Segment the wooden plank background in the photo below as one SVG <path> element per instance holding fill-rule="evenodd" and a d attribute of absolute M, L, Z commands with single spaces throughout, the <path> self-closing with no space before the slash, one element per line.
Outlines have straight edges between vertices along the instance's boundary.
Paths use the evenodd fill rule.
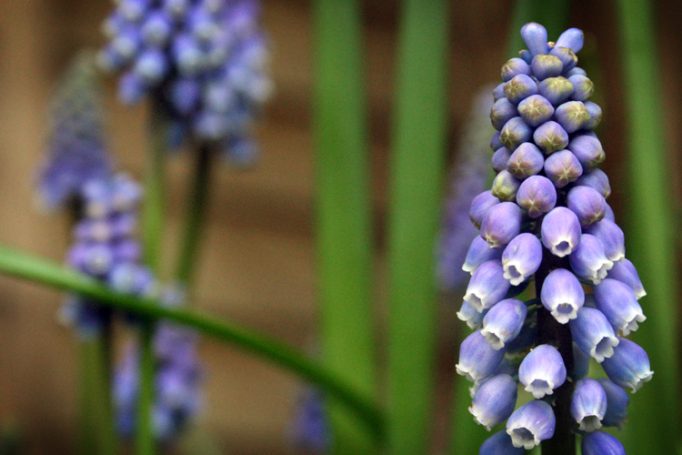
<path fill-rule="evenodd" d="M 218 170 L 202 254 L 196 297 L 201 307 L 223 317 L 266 332 L 293 345 L 310 350 L 315 341 L 315 289 L 313 235 L 313 162 L 311 132 L 311 27 L 310 2 L 299 0 L 265 0 L 264 21 L 271 37 L 276 93 L 258 133 L 265 154 L 258 168 L 245 173 L 223 167 Z M 58 260 L 63 257 L 69 235 L 65 218 L 39 213 L 34 203 L 33 177 L 43 146 L 46 107 L 52 87 L 68 60 L 80 46 L 100 46 L 99 24 L 111 5 L 104 0 L 4 0 L 0 6 L 0 241 Z M 0 277 L 0 426 L 17 425 L 26 441 L 25 453 L 72 453 L 75 439 L 76 360 L 72 333 L 56 324 L 55 314 L 60 294 Z M 202 344 L 202 356 L 207 366 L 206 407 L 194 439 L 213 441 L 219 453 L 250 454 L 294 453 L 287 440 L 299 384 L 294 378 L 241 353 L 207 341 Z M 451 139 L 454 144 L 476 88 L 495 80 L 502 62 L 511 2 L 492 0 L 453 2 L 453 34 L 451 58 Z M 398 1 L 364 1 L 370 119 L 372 131 L 372 163 L 378 275 L 382 277 L 388 146 Z M 588 53 L 601 55 L 596 87 L 607 114 L 601 133 L 608 155 L 607 169 L 615 182 L 624 177 L 624 125 L 617 30 L 611 2 L 575 1 L 573 23 L 588 32 Z M 659 13 L 659 36 L 671 169 L 679 177 L 682 139 L 680 124 L 682 49 L 673 0 L 656 2 Z M 111 83 L 107 92 L 112 147 L 120 166 L 140 177 L 144 152 L 145 108 L 126 109 L 116 104 Z M 447 427 L 447 405 L 454 361 L 454 297 L 445 295 L 440 335 L 438 417 L 435 426 L 434 452 L 441 451 Z M 167 255 L 173 256 L 188 165 L 185 155 L 174 160 L 170 169 L 171 205 L 166 235 Z M 615 186 L 616 214 L 627 193 L 627 189 Z M 680 207 L 680 180 L 677 176 L 671 210 Z M 379 304 L 377 314 L 385 313 Z"/>

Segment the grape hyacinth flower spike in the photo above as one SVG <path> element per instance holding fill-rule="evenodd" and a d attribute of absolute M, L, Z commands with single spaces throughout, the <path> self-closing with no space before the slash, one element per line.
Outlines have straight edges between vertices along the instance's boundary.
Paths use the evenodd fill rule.
<path fill-rule="evenodd" d="M 201 144 L 211 144 L 225 153 L 228 160 L 236 164 L 247 164 L 256 157 L 257 148 L 252 136 L 254 122 L 273 88 L 268 69 L 269 54 L 266 39 L 260 28 L 260 8 L 258 0 L 226 0 L 216 1 L 194 0 L 120 0 L 104 24 L 103 30 L 108 42 L 99 55 L 100 66 L 109 71 L 121 74 L 119 82 L 119 99 L 126 104 L 135 104 L 148 95 L 170 121 L 179 146 L 184 139 Z"/>
<path fill-rule="evenodd" d="M 507 418 L 505 431 L 497 433 L 482 444 L 480 454 L 522 453 L 542 444 L 543 454 L 575 454 L 575 434 L 582 433 L 583 454 L 625 453 L 616 438 L 597 430 L 611 426 L 620 427 L 626 419 L 628 400 L 626 389 L 636 391 L 654 376 L 645 349 L 626 338 L 646 319 L 639 301 L 647 294 L 633 264 L 625 258 L 624 236 L 606 200 L 611 193 L 611 183 L 599 166 L 607 156 L 594 130 L 601 120 L 602 110 L 589 99 L 595 88 L 583 69 L 579 68 L 576 54 L 583 46 L 583 33 L 575 28 L 569 29 L 552 42 L 541 24 L 529 23 L 520 32 L 528 48 L 502 66 L 502 83 L 492 92 L 495 102 L 491 110 L 491 122 L 496 130 L 491 141 L 492 167 L 498 173 L 490 189 L 473 198 L 469 214 L 480 235 L 471 245 L 462 268 L 472 274 L 458 316 L 475 331 L 461 343 L 457 372 L 475 383 L 471 411 L 476 421 L 490 430 Z M 609 379 L 588 378 L 590 357 L 600 364 Z M 521 289 L 533 280 L 537 298 L 524 302 L 518 298 Z M 523 405 L 512 411 L 517 399 L 517 380 L 524 389 L 518 399 Z"/>

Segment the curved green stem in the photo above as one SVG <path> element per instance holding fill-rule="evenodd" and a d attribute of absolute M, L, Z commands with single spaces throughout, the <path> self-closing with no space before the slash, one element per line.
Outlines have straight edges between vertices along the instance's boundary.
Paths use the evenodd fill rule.
<path fill-rule="evenodd" d="M 371 430 L 378 440 L 383 436 L 383 416 L 374 403 L 346 383 L 340 380 L 331 372 L 315 363 L 291 348 L 272 339 L 249 330 L 226 323 L 198 312 L 179 308 L 164 307 L 156 300 L 117 293 L 87 276 L 43 259 L 0 245 L 0 273 L 42 284 L 58 289 L 75 292 L 94 299 L 103 305 L 132 313 L 142 319 L 152 321 L 163 319 L 195 329 L 205 335 L 240 348 L 285 369 L 318 386 L 329 395 L 343 403 Z"/>

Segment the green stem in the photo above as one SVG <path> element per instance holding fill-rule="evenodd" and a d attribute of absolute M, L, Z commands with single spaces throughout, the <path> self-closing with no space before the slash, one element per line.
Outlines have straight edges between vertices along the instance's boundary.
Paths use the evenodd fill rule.
<path fill-rule="evenodd" d="M 152 418 L 154 401 L 155 365 L 155 357 L 153 349 L 154 324 L 146 320 L 139 329 L 139 342 L 140 346 L 139 369 L 139 385 L 138 408 L 136 434 L 136 453 L 139 455 L 150 455 L 155 453 L 155 441 L 153 431 Z"/>
<path fill-rule="evenodd" d="M 158 272 L 161 258 L 160 254 L 163 236 L 162 231 L 165 203 L 165 160 L 168 144 L 167 119 L 155 108 L 151 113 L 150 128 L 151 143 L 147 155 L 147 163 L 145 173 L 145 178 L 142 231 L 142 243 L 144 263 L 154 272 Z"/>
<path fill-rule="evenodd" d="M 107 325 L 94 339 L 85 342 L 92 344 L 88 361 L 93 376 L 92 393 L 93 401 L 91 405 L 96 425 L 96 431 L 99 449 L 97 453 L 105 455 L 113 455 L 116 451 L 116 439 L 112 397 L 111 370 L 111 351 L 112 341 L 111 326 Z"/>
<path fill-rule="evenodd" d="M 676 452 L 680 434 L 677 425 L 680 420 L 679 395 L 679 359 L 677 350 L 679 313 L 675 256 L 675 230 L 677 225 L 670 203 L 671 197 L 669 161 L 666 155 L 663 108 L 659 91 L 660 83 L 658 72 L 659 62 L 652 13 L 652 3 L 644 0 L 621 0 L 616 3 L 618 7 L 622 44 L 621 49 L 626 91 L 622 98 L 627 114 L 629 184 L 625 184 L 628 205 L 626 237 L 629 257 L 637 267 L 648 294 L 643 303 L 648 318 L 634 336 L 647 350 L 656 375 L 651 386 L 643 388 L 632 401 L 625 437 L 628 453 L 651 453 L 672 454 Z"/>
<path fill-rule="evenodd" d="M 210 182 L 213 152 L 208 145 L 202 145 L 197 148 L 195 156 L 196 160 L 190 191 L 186 204 L 185 222 L 176 277 L 177 282 L 183 285 L 186 289 L 190 289 L 193 279 L 193 272 L 196 268 L 202 231 L 202 227 L 209 204 Z"/>
<path fill-rule="evenodd" d="M 446 131 L 447 79 L 447 57 L 449 2 L 445 0 L 404 0 L 399 45 L 393 146 L 389 243 L 388 248 L 389 270 L 388 413 L 388 445 L 391 454 L 415 454 L 428 452 L 435 344 L 435 328 L 436 292 L 433 254 L 440 212 L 440 195 Z"/>
<path fill-rule="evenodd" d="M 376 391 L 375 353 L 373 333 L 371 211 L 368 172 L 368 153 L 362 65 L 360 12 L 357 0 L 316 0 L 315 5 L 316 80 L 315 95 L 317 217 L 317 254 L 319 275 L 318 288 L 322 322 L 322 349 L 326 365 L 339 376 L 368 396 L 373 396 Z M 337 453 L 370 453 L 375 450 L 371 438 L 346 408 L 331 400 L 327 405 L 332 431 L 332 452 Z"/>
<path fill-rule="evenodd" d="M 79 451 L 82 455 L 88 455 L 97 452 L 96 428 L 94 402 L 95 402 L 93 390 L 94 388 L 94 373 L 92 368 L 90 367 L 95 347 L 95 340 L 88 339 L 78 343 L 79 348 L 79 375 L 80 419 L 79 432 L 80 430 Z"/>
<path fill-rule="evenodd" d="M 121 311 L 128 312 L 144 320 L 155 321 L 162 319 L 184 325 L 223 342 L 231 344 L 287 370 L 316 385 L 330 396 L 344 403 L 370 429 L 377 439 L 381 439 L 383 424 L 382 414 L 373 401 L 350 385 L 336 377 L 335 373 L 320 366 L 294 350 L 270 338 L 246 329 L 229 324 L 203 314 L 185 309 L 164 307 L 158 300 L 117 293 L 91 278 L 85 275 L 40 258 L 0 245 L 0 273 L 49 286 L 58 289 L 77 293 L 96 300 L 101 304 Z"/>

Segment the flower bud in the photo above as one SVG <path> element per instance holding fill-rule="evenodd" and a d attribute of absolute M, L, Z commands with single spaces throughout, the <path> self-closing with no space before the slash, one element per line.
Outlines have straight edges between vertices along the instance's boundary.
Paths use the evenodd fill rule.
<path fill-rule="evenodd" d="M 498 248 L 492 248 L 484 239 L 477 235 L 472 241 L 467 252 L 465 260 L 463 265 L 462 270 L 471 274 L 475 271 L 478 266 L 487 261 L 501 258 L 502 249 Z"/>
<path fill-rule="evenodd" d="M 515 299 L 506 299 L 497 303 L 488 311 L 483 319 L 481 333 L 495 350 L 503 349 L 507 343 L 517 337 L 523 327 L 525 318 L 527 313 L 527 309 L 524 303 Z"/>
<path fill-rule="evenodd" d="M 537 446 L 543 441 L 552 438 L 554 434 L 556 422 L 555 416 L 551 406 L 546 402 L 538 400 L 534 400 L 525 404 L 512 413 L 506 424 L 506 432 L 511 438 L 513 447 L 529 450 Z"/>
<path fill-rule="evenodd" d="M 625 449 L 619 441 L 613 436 L 607 433 L 601 432 L 598 431 L 584 435 L 582 439 L 582 444 L 581 446 L 583 455 L 626 455 Z"/>
<path fill-rule="evenodd" d="M 512 104 L 517 104 L 524 99 L 539 92 L 536 82 L 528 75 L 524 74 L 520 74 L 515 76 L 505 84 L 504 91 L 505 95 Z"/>
<path fill-rule="evenodd" d="M 543 80 L 547 78 L 559 76 L 563 71 L 563 65 L 561 60 L 556 56 L 548 54 L 534 56 L 531 65 L 531 69 L 534 76 L 539 80 Z"/>
<path fill-rule="evenodd" d="M 548 49 L 548 45 L 547 32 L 544 26 L 535 22 L 531 22 L 524 25 L 521 29 L 520 33 L 531 55 L 533 56 L 547 53 Z"/>
<path fill-rule="evenodd" d="M 589 114 L 584 104 L 580 101 L 568 101 L 557 107 L 554 116 L 557 122 L 564 128 L 566 132 L 571 133 L 582 129 L 589 120 Z"/>
<path fill-rule="evenodd" d="M 569 138 L 568 134 L 560 124 L 554 121 L 548 121 L 537 128 L 533 134 L 533 139 L 536 145 L 542 149 L 548 155 L 552 153 L 565 148 L 569 143 Z"/>
<path fill-rule="evenodd" d="M 576 66 L 567 72 L 567 75 L 569 78 L 576 75 L 581 75 L 586 76 L 587 74 L 585 70 L 583 68 L 579 67 Z"/>
<path fill-rule="evenodd" d="M 523 49 L 519 51 L 519 58 L 520 58 L 530 65 L 530 64 L 532 60 L 532 54 L 527 49 Z"/>
<path fill-rule="evenodd" d="M 598 238 L 602 243 L 607 258 L 615 263 L 625 257 L 624 233 L 614 222 L 607 219 L 603 219 L 589 227 L 588 232 Z"/>
<path fill-rule="evenodd" d="M 504 82 L 511 80 L 515 76 L 523 74 L 525 75 L 529 75 L 531 71 L 530 65 L 520 58 L 511 58 L 502 66 L 501 73 L 501 77 Z"/>
<path fill-rule="evenodd" d="M 633 291 L 638 300 L 647 295 L 636 269 L 632 262 L 624 258 L 615 263 L 613 268 L 609 272 L 608 277 L 622 282 L 628 285 Z"/>
<path fill-rule="evenodd" d="M 544 161 L 544 157 L 541 151 L 533 144 L 529 142 L 525 142 L 518 146 L 516 150 L 512 153 L 507 162 L 507 170 L 515 177 L 521 179 L 538 173 L 543 169 Z"/>
<path fill-rule="evenodd" d="M 608 198 L 611 193 L 611 189 L 608 177 L 601 169 L 594 169 L 589 172 L 582 175 L 578 180 L 576 184 L 593 188 L 595 190 L 601 194 L 604 198 Z"/>
<path fill-rule="evenodd" d="M 564 47 L 558 47 L 555 45 L 550 52 L 550 54 L 558 58 L 562 63 L 563 67 L 563 71 L 568 71 L 573 68 L 577 64 L 578 60 L 576 54 L 570 48 Z"/>
<path fill-rule="evenodd" d="M 607 400 L 607 408 L 602 423 L 604 426 L 621 427 L 627 416 L 627 410 L 629 402 L 629 397 L 626 391 L 621 387 L 606 378 L 598 379 L 598 380 L 606 394 Z"/>
<path fill-rule="evenodd" d="M 456 372 L 465 377 L 472 382 L 476 382 L 492 375 L 500 363 L 504 355 L 504 350 L 494 350 L 480 333 L 477 331 L 471 334 L 464 339 L 460 346 L 459 361 L 456 367 Z"/>
<path fill-rule="evenodd" d="M 522 182 L 517 191 L 516 198 L 517 203 L 525 210 L 531 218 L 537 218 L 553 209 L 556 204 L 557 195 L 554 186 L 551 181 L 543 176 L 535 175 L 528 178 Z"/>
<path fill-rule="evenodd" d="M 493 97 L 494 101 L 496 101 L 504 97 L 504 87 L 505 83 L 503 82 L 499 84 L 493 89 Z"/>
<path fill-rule="evenodd" d="M 531 126 L 535 127 L 551 119 L 551 118 L 554 113 L 554 108 L 550 102 L 547 99 L 540 95 L 532 95 L 518 103 L 518 112 L 525 122 Z"/>
<path fill-rule="evenodd" d="M 583 307 L 578 312 L 576 319 L 570 322 L 570 328 L 573 340 L 578 347 L 585 353 L 600 363 L 606 358 L 611 357 L 614 352 L 614 348 L 619 342 L 610 323 L 601 311 L 595 308 Z"/>
<path fill-rule="evenodd" d="M 602 365 L 610 380 L 616 384 L 624 388 L 630 388 L 633 393 L 640 389 L 644 384 L 652 379 L 653 373 L 650 368 L 650 362 L 645 350 L 635 343 L 630 340 L 625 338 L 621 338 L 620 342 L 616 348 L 613 356 L 603 361 Z"/>
<path fill-rule="evenodd" d="M 590 234 L 583 234 L 578 245 L 569 258 L 570 265 L 577 276 L 594 284 L 598 284 L 606 277 L 609 270 L 613 267 L 613 263 L 606 256 L 601 241 L 596 237 Z"/>
<path fill-rule="evenodd" d="M 572 349 L 573 357 L 573 370 L 568 372 L 570 378 L 574 381 L 581 379 L 587 376 L 589 372 L 590 362 L 590 356 L 584 352 L 573 343 Z"/>
<path fill-rule="evenodd" d="M 559 268 L 554 270 L 548 274 L 542 285 L 541 294 L 541 301 L 544 306 L 560 324 L 565 324 L 576 318 L 579 311 L 583 306 L 585 299 L 584 291 L 578 279 L 568 270 Z"/>
<path fill-rule="evenodd" d="M 555 47 L 565 47 L 570 49 L 576 54 L 582 49 L 584 40 L 584 35 L 581 29 L 575 28 L 569 28 L 560 35 L 555 44 Z"/>
<path fill-rule="evenodd" d="M 504 279 L 502 266 L 500 265 L 499 261 L 491 260 L 480 265 L 474 272 L 470 280 L 465 294 L 463 299 L 479 312 L 488 309 L 505 297 L 510 286 L 508 282 Z"/>
<path fill-rule="evenodd" d="M 615 223 L 615 215 L 613 211 L 613 210 L 608 203 L 605 206 L 605 212 L 604 219 L 606 219 Z"/>
<path fill-rule="evenodd" d="M 535 235 L 528 233 L 522 233 L 517 236 L 506 246 L 502 255 L 502 264 L 504 272 L 504 276 L 514 287 L 525 281 L 537 271 L 542 261 L 543 252 L 541 242 Z"/>
<path fill-rule="evenodd" d="M 500 138 L 500 132 L 496 132 L 492 135 L 490 143 L 490 147 L 492 150 L 496 150 L 504 146 L 501 141 Z"/>
<path fill-rule="evenodd" d="M 560 257 L 564 257 L 572 253 L 578 245 L 580 240 L 581 230 L 579 221 L 576 215 L 570 209 L 563 207 L 556 207 L 546 215 L 542 221 L 541 232 L 542 243 L 556 256 Z"/>
<path fill-rule="evenodd" d="M 525 123 L 521 117 L 514 117 L 505 124 L 500 132 L 500 140 L 504 146 L 511 150 L 515 149 L 520 144 L 527 141 L 531 138 L 532 132 L 529 126 Z"/>
<path fill-rule="evenodd" d="M 519 381 L 524 387 L 524 389 L 532 394 L 534 398 L 539 399 L 547 395 L 551 395 L 555 389 L 561 386 L 566 381 L 566 369 L 560 353 L 555 347 L 547 344 L 543 344 L 536 347 L 529 352 L 520 364 L 519 371 Z"/>
<path fill-rule="evenodd" d="M 639 323 L 644 322 L 646 319 L 633 291 L 628 285 L 617 280 L 607 278 L 595 287 L 594 294 L 597 303 L 597 307 L 606 317 L 617 332 L 623 336 L 626 336 L 638 329 Z"/>
<path fill-rule="evenodd" d="M 513 117 L 517 116 L 517 111 L 515 106 L 507 98 L 503 97 L 497 100 L 496 100 L 491 109 L 490 115 L 491 123 L 495 129 L 499 130 L 503 127 L 505 123 Z"/>
<path fill-rule="evenodd" d="M 576 156 L 582 164 L 584 169 L 591 169 L 597 166 L 605 160 L 605 153 L 599 140 L 595 137 L 588 135 L 581 135 L 573 138 L 568 146 L 568 147 Z"/>
<path fill-rule="evenodd" d="M 598 127 L 601 122 L 602 116 L 602 111 L 601 107 L 597 104 L 593 102 L 589 101 L 585 101 L 584 104 L 587 110 L 590 117 L 588 121 L 584 123 L 584 128 L 587 129 L 592 130 Z"/>
<path fill-rule="evenodd" d="M 521 228 L 522 215 L 521 210 L 515 203 L 509 202 L 502 202 L 490 208 L 482 222 L 481 227 L 481 237 L 485 239 L 491 247 L 496 248 L 501 247 L 509 243 L 520 232 Z"/>
<path fill-rule="evenodd" d="M 521 448 L 517 448 L 512 445 L 512 441 L 508 434 L 504 431 L 499 431 L 484 441 L 480 448 L 479 455 L 525 455 L 525 450 Z"/>
<path fill-rule="evenodd" d="M 517 397 L 517 386 L 515 381 L 510 375 L 504 374 L 500 374 L 485 380 L 477 389 L 472 400 L 472 404 L 469 408 L 469 412 L 473 415 L 476 422 L 483 426 L 489 431 L 495 426 L 507 419 L 512 413 L 514 409 Z"/>
<path fill-rule="evenodd" d="M 564 77 L 559 76 L 545 79 L 539 83 L 538 89 L 540 94 L 555 106 L 560 104 L 571 96 L 574 89 L 569 80 Z"/>
<path fill-rule="evenodd" d="M 508 170 L 503 170 L 497 174 L 492 183 L 492 194 L 499 199 L 503 201 L 514 201 L 520 183 Z"/>
<path fill-rule="evenodd" d="M 604 218 L 606 201 L 602 195 L 596 190 L 587 186 L 576 186 L 569 191 L 567 197 L 567 207 L 577 215 L 582 227 L 590 226 Z"/>
<path fill-rule="evenodd" d="M 459 310 L 456 314 L 459 320 L 465 322 L 470 329 L 476 330 L 480 328 L 485 314 L 486 313 L 477 311 L 472 305 L 465 301 L 462 304 Z"/>
<path fill-rule="evenodd" d="M 585 101 L 589 99 L 592 95 L 594 90 L 594 85 L 590 79 L 583 75 L 577 74 L 570 77 L 569 76 L 569 80 L 572 84 L 574 88 L 573 99 L 580 101 Z"/>
<path fill-rule="evenodd" d="M 509 159 L 511 155 L 510 151 L 505 147 L 499 147 L 493 154 L 491 160 L 493 169 L 498 172 L 502 171 L 507 169 L 507 164 Z"/>
<path fill-rule="evenodd" d="M 558 188 L 562 188 L 572 182 L 577 180 L 582 174 L 583 170 L 582 166 L 576 156 L 570 150 L 561 150 L 551 155 L 545 160 L 544 167 L 545 174 L 554 184 Z"/>
<path fill-rule="evenodd" d="M 606 393 L 599 382 L 593 379 L 588 378 L 577 381 L 571 400 L 570 411 L 572 416 L 579 425 L 579 429 L 583 431 L 590 432 L 596 431 L 602 427 L 602 420 L 606 412 L 607 404 L 607 398 Z"/>
<path fill-rule="evenodd" d="M 469 212 L 469 216 L 473 224 L 478 228 L 481 226 L 483 220 L 487 214 L 489 209 L 500 202 L 496 197 L 492 195 L 492 192 L 488 190 L 478 194 L 472 201 Z"/>

